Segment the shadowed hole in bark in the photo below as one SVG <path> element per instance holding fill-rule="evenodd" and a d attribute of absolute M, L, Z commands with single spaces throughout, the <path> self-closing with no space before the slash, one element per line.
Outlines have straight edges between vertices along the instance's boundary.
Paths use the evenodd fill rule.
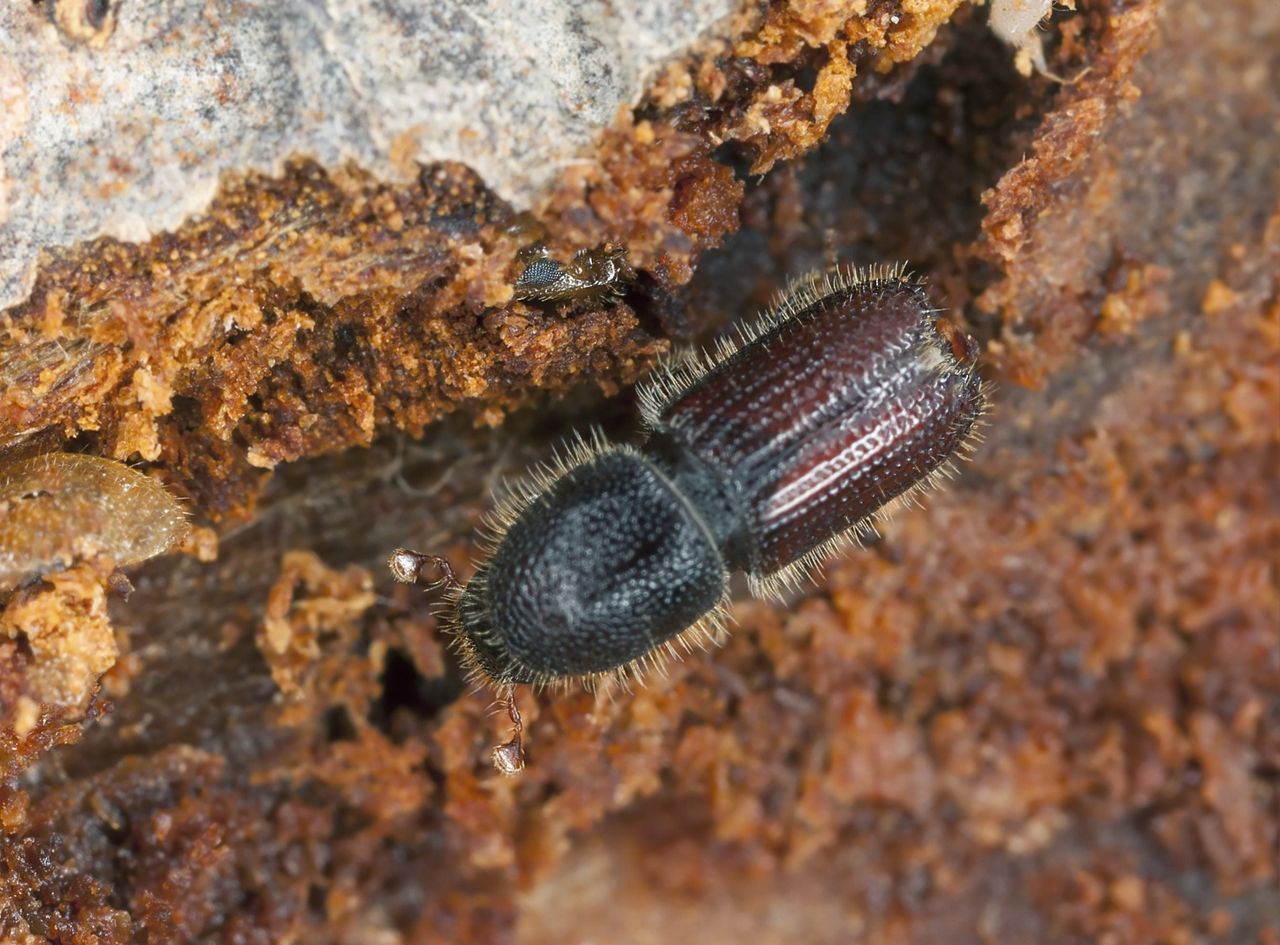
<path fill-rule="evenodd" d="M 370 712 L 370 722 L 387 736 L 397 739 L 406 735 L 405 723 L 431 718 L 444 707 L 457 700 L 465 690 L 465 683 L 455 663 L 450 659 L 444 676 L 429 678 L 422 675 L 409 657 L 399 650 L 391 648 L 387 655 L 383 671 L 380 677 L 381 694 L 372 705 Z"/>

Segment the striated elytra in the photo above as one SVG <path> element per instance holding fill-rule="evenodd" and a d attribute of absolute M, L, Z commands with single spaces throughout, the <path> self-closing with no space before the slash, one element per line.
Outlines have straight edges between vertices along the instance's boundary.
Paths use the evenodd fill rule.
<path fill-rule="evenodd" d="M 663 656 L 721 636 L 731 572 L 746 572 L 755 593 L 767 594 L 794 583 L 846 541 L 853 540 L 888 503 L 933 484 L 952 459 L 970 448 L 987 400 L 975 367 L 973 341 L 937 315 L 921 285 L 897 268 L 810 277 L 791 286 L 771 312 L 716 352 L 669 367 L 639 391 L 649 438 L 638 448 L 580 441 L 565 460 L 522 485 L 498 507 L 492 526 L 494 551 L 468 583 L 451 587 L 453 632 L 464 661 L 473 673 L 505 690 L 520 682 L 543 685 L 641 674 Z M 401 580 L 414 580 L 426 562 L 441 560 L 400 549 L 392 558 L 392 569 Z"/>

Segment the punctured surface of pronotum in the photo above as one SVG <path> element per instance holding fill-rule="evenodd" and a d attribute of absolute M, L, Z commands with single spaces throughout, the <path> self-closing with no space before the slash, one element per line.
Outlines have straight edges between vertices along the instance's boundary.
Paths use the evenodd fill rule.
<path fill-rule="evenodd" d="M 631 450 L 614 449 L 569 470 L 508 529 L 480 579 L 471 581 L 459 604 L 469 658 L 491 679 L 523 683 L 608 672 L 645 656 L 657 646 L 684 631 L 722 598 L 725 569 L 715 544 L 660 471 L 649 460 Z"/>

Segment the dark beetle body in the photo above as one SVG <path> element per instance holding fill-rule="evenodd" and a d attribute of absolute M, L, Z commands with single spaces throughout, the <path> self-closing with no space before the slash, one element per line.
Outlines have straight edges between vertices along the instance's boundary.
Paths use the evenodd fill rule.
<path fill-rule="evenodd" d="M 891 500 L 928 483 L 965 442 L 984 410 L 985 396 L 972 362 L 971 347 L 955 329 L 940 331 L 924 290 L 896 271 L 823 283 L 802 283 L 773 317 L 709 363 L 679 370 L 641 392 L 651 436 L 640 449 L 614 448 L 586 453 L 522 507 L 508 511 L 495 553 L 456 599 L 457 634 L 472 669 L 501 686 L 585 679 L 646 666 L 659 653 L 718 619 L 731 571 L 745 571 L 759 590 L 809 567 Z"/>

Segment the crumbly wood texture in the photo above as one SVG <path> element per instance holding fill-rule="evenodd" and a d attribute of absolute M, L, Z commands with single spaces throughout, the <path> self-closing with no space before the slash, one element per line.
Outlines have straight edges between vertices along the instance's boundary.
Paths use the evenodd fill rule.
<path fill-rule="evenodd" d="M 429 168 L 414 186 L 390 187 L 357 170 L 297 162 L 280 178 L 230 177 L 209 215 L 140 247 L 102 242 L 49 257 L 30 300 L 6 313 L 8 379 L 0 419 L 19 442 L 140 458 L 221 535 L 218 560 L 159 559 L 132 573 L 134 593 L 109 596 L 117 659 L 86 708 L 25 716 L 0 739 L 0 938 L 22 942 L 737 942 L 1276 943 L 1280 815 L 1280 602 L 1276 590 L 1280 224 L 1276 106 L 1267 66 L 1280 42 L 1280 11 L 1260 0 L 1217 3 L 1080 0 L 1044 36 L 1050 67 L 1076 84 L 1022 77 L 977 10 L 898 3 L 774 4 L 725 54 L 672 66 L 582 165 L 566 168 L 536 208 L 558 258 L 614 238 L 626 246 L 638 279 L 619 302 L 531 306 L 509 300 L 527 230 L 462 167 Z M 466 577 L 474 528 L 496 480 L 548 455 L 552 439 L 590 420 L 625 438 L 629 385 L 667 345 L 751 316 L 783 283 L 833 257 L 854 264 L 907 259 L 980 342 L 994 403 L 986 444 L 925 510 L 903 510 L 874 545 L 832 563 L 821 586 L 783 604 L 740 602 L 726 647 L 676 664 L 635 693 L 522 698 L 528 766 L 518 779 L 501 778 L 486 757 L 508 721 L 462 684 L 424 592 L 393 584 L 381 561 L 398 544 L 441 552 Z M 0 699 L 29 696 L 37 643 L 21 631 L 0 636 Z M 109 580 L 86 563 L 45 593 L 73 608 Z M 539 392 L 570 390 L 568 398 L 498 421 Z"/>

